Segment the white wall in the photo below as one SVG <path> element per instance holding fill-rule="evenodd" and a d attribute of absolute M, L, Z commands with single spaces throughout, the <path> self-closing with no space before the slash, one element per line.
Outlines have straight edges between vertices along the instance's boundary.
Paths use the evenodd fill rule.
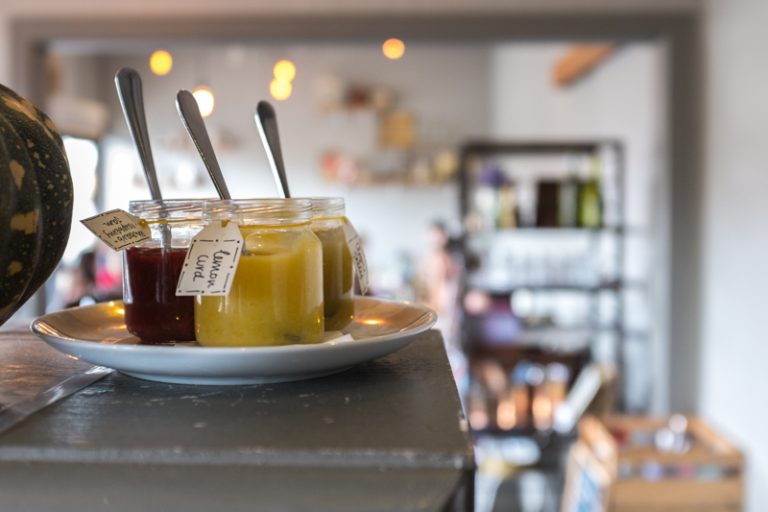
<path fill-rule="evenodd" d="M 766 405 L 768 350 L 766 323 L 768 278 L 768 155 L 766 148 L 768 138 L 768 68 L 765 64 L 765 51 L 768 46 L 768 3 L 762 0 L 709 1 L 706 16 L 707 45 L 706 104 L 708 115 L 705 149 L 706 173 L 704 211 L 704 333 L 699 404 L 704 416 L 730 434 L 747 453 L 749 468 L 749 512 L 768 511 L 768 409 Z"/>
<path fill-rule="evenodd" d="M 667 178 L 663 152 L 665 104 L 665 48 L 659 43 L 634 43 L 622 46 L 592 73 L 568 88 L 558 88 L 552 83 L 553 64 L 568 50 L 568 45 L 558 43 L 536 44 L 502 44 L 493 53 L 493 77 L 491 95 L 493 102 L 492 134 L 498 139 L 555 140 L 619 139 L 624 143 L 626 156 L 624 221 L 629 227 L 624 272 L 628 281 L 650 281 L 649 294 L 627 294 L 627 300 L 634 300 L 632 311 L 642 314 L 645 308 L 646 318 L 628 318 L 630 327 L 651 327 L 650 339 L 629 339 L 627 347 L 634 363 L 628 367 L 629 390 L 651 389 L 650 403 L 653 411 L 663 412 L 667 409 L 668 385 L 666 323 L 668 275 L 662 269 L 667 268 L 666 214 Z M 648 396 L 630 396 L 630 406 L 641 406 Z"/>

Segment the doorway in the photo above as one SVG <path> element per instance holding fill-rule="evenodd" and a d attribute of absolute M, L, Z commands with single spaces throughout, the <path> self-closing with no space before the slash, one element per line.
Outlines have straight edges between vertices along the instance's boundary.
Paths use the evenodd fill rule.
<path fill-rule="evenodd" d="M 641 408 L 657 411 L 692 408 L 697 364 L 690 356 L 698 352 L 690 348 L 698 343 L 697 311 L 698 209 L 700 180 L 697 173 L 698 149 L 698 132 L 695 124 L 696 78 L 695 20 L 682 16 L 633 20 L 627 17 L 534 20 L 481 18 L 465 20 L 450 19 L 359 20 L 340 30 L 330 19 L 310 27 L 305 20 L 285 20 L 274 27 L 266 27 L 264 21 L 246 20 L 208 24 L 205 28 L 193 22 L 187 24 L 174 22 L 175 39 L 182 41 L 197 30 L 206 37 L 216 39 L 224 33 L 265 47 L 262 37 L 279 34 L 285 48 L 295 39 L 311 40 L 314 46 L 350 45 L 376 47 L 379 39 L 398 30 L 406 41 L 409 36 L 425 45 L 445 45 L 452 49 L 465 45 L 475 49 L 501 43 L 509 48 L 500 50 L 489 59 L 515 63 L 534 58 L 531 40 L 575 41 L 586 38 L 639 42 L 662 54 L 660 67 L 665 74 L 654 94 L 668 102 L 659 118 L 659 151 L 669 150 L 656 168 L 674 170 L 664 174 L 668 179 L 657 192 L 664 217 L 661 228 L 657 267 L 667 271 L 653 275 L 661 289 L 656 292 L 664 299 L 651 314 L 654 327 L 663 332 L 664 341 L 654 348 L 653 365 L 659 372 L 653 394 Z M 20 76 L 35 76 L 45 55 L 63 41 L 71 49 L 97 41 L 104 47 L 105 27 L 88 29 L 75 40 L 71 37 L 72 29 L 51 30 L 43 37 L 41 27 L 21 23 L 15 28 L 26 51 L 36 56 L 22 63 L 17 59 Z M 449 222 L 459 223 L 456 191 L 446 184 L 438 184 L 423 193 L 431 196 L 429 202 L 440 205 Z M 483 135 L 494 137 L 494 123 L 502 124 L 506 118 L 513 122 L 507 133 L 520 138 L 531 125 L 521 116 L 503 116 L 493 108 L 478 101 L 474 106 L 490 117 L 498 116 Z M 141 27 L 119 24 L 113 32 L 126 35 L 158 36 L 158 45 L 169 46 L 168 33 L 159 39 L 159 29 L 151 24 Z M 424 201 L 415 191 L 412 200 L 395 185 L 389 183 L 385 189 L 367 192 L 416 205 Z M 186 167 L 170 178 L 177 184 L 197 179 L 197 170 Z M 355 133 L 361 135 L 372 121 L 362 116 L 346 118 L 336 123 L 358 123 Z M 244 140 L 253 136 L 244 125 L 236 129 L 236 139 Z M 124 56 L 145 51 L 134 42 L 128 44 L 134 50 L 121 50 Z M 248 187 L 266 190 L 270 184 L 246 181 Z M 204 78 L 192 71 L 187 74 L 189 84 Z M 544 45 L 536 50 L 555 53 L 563 49 Z M 106 39 L 115 47 L 125 43 L 124 37 Z M 315 182 L 315 186 L 336 190 L 335 185 Z M 258 151 L 252 147 L 247 150 L 252 158 L 260 158 Z M 545 126 L 539 126 L 539 133 L 527 132 L 537 136 L 547 135 Z M 397 253 L 388 253 L 381 260 L 397 259 Z M 291 152 L 298 155 L 301 143 L 296 142 Z M 224 63 L 226 57 L 208 56 L 215 61 Z M 232 51 L 228 44 L 221 44 L 222 52 Z M 102 80 L 112 71 L 107 64 Z M 43 91 L 27 92 L 42 98 Z M 131 152 L 123 146 L 121 155 L 126 156 Z M 504 88 L 502 76 L 495 87 Z M 136 172 L 124 172 L 123 178 L 133 176 Z M 223 132 L 221 141 L 224 145 L 228 134 Z M 335 48 L 330 54 L 338 54 L 344 50 Z M 415 240 L 418 234 L 411 234 L 406 240 Z M 383 247 L 392 247 L 388 242 L 380 242 Z M 518 105 L 516 112 L 530 105 Z M 300 125 L 296 116 L 293 122 L 294 127 Z M 368 205 L 370 201 L 361 199 L 360 204 Z M 261 38 L 250 37 L 256 31 Z M 286 112 L 286 124 L 292 116 Z M 396 283 L 397 275 L 388 280 Z M 371 218 L 382 218 L 379 212 Z M 262 177 L 268 173 L 257 171 Z"/>

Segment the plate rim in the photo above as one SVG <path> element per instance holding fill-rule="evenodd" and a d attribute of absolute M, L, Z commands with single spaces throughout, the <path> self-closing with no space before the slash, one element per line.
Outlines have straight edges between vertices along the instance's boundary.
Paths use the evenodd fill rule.
<path fill-rule="evenodd" d="M 263 346 L 232 346 L 214 347 L 197 345 L 191 346 L 182 346 L 156 345 L 132 343 L 104 343 L 98 340 L 86 340 L 69 337 L 65 338 L 44 332 L 40 328 L 50 317 L 71 310 L 100 308 L 107 304 L 114 306 L 123 305 L 123 300 L 109 301 L 86 306 L 60 310 L 42 315 L 34 319 L 29 326 L 31 332 L 48 343 L 54 343 L 72 347 L 87 346 L 91 350 L 100 350 L 132 352 L 157 352 L 192 353 L 200 351 L 204 351 L 212 356 L 219 354 L 246 353 L 264 353 L 328 351 L 352 345 L 375 344 L 420 334 L 427 331 L 433 327 L 437 321 L 437 316 L 436 312 L 424 304 L 383 298 L 356 296 L 355 301 L 360 299 L 389 304 L 405 305 L 423 310 L 423 314 L 418 319 L 427 318 L 419 325 L 410 329 L 406 327 L 402 330 L 395 333 L 384 334 L 339 342 L 332 340 L 318 343 Z"/>

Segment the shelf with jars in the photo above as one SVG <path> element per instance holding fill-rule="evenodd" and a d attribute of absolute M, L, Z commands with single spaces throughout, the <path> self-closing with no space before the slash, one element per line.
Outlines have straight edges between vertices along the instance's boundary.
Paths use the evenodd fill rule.
<path fill-rule="evenodd" d="M 551 415 L 582 369 L 596 358 L 597 347 L 610 345 L 611 363 L 618 371 L 617 386 L 621 387 L 625 330 L 624 295 L 626 288 L 643 285 L 626 280 L 623 267 L 626 230 L 624 220 L 623 148 L 618 140 L 565 142 L 468 142 L 461 147 L 459 165 L 460 210 L 464 223 L 462 249 L 467 268 L 460 306 L 462 314 L 462 346 L 469 359 L 470 383 L 467 399 L 471 428 L 476 432 L 514 433 L 551 431 Z"/>

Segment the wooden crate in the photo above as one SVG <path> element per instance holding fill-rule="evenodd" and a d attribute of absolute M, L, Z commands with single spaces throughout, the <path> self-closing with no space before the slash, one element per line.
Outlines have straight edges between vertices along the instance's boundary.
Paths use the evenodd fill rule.
<path fill-rule="evenodd" d="M 622 445 L 617 439 L 647 434 L 646 438 L 667 425 L 667 420 L 642 417 L 615 416 L 605 418 L 585 417 L 579 424 L 579 437 L 569 455 L 562 512 L 672 512 L 737 512 L 742 510 L 744 461 L 741 452 L 727 440 L 699 419 L 687 417 L 687 434 L 691 447 L 684 452 L 662 452 L 651 446 Z M 651 468 L 652 474 L 639 474 Z"/>

